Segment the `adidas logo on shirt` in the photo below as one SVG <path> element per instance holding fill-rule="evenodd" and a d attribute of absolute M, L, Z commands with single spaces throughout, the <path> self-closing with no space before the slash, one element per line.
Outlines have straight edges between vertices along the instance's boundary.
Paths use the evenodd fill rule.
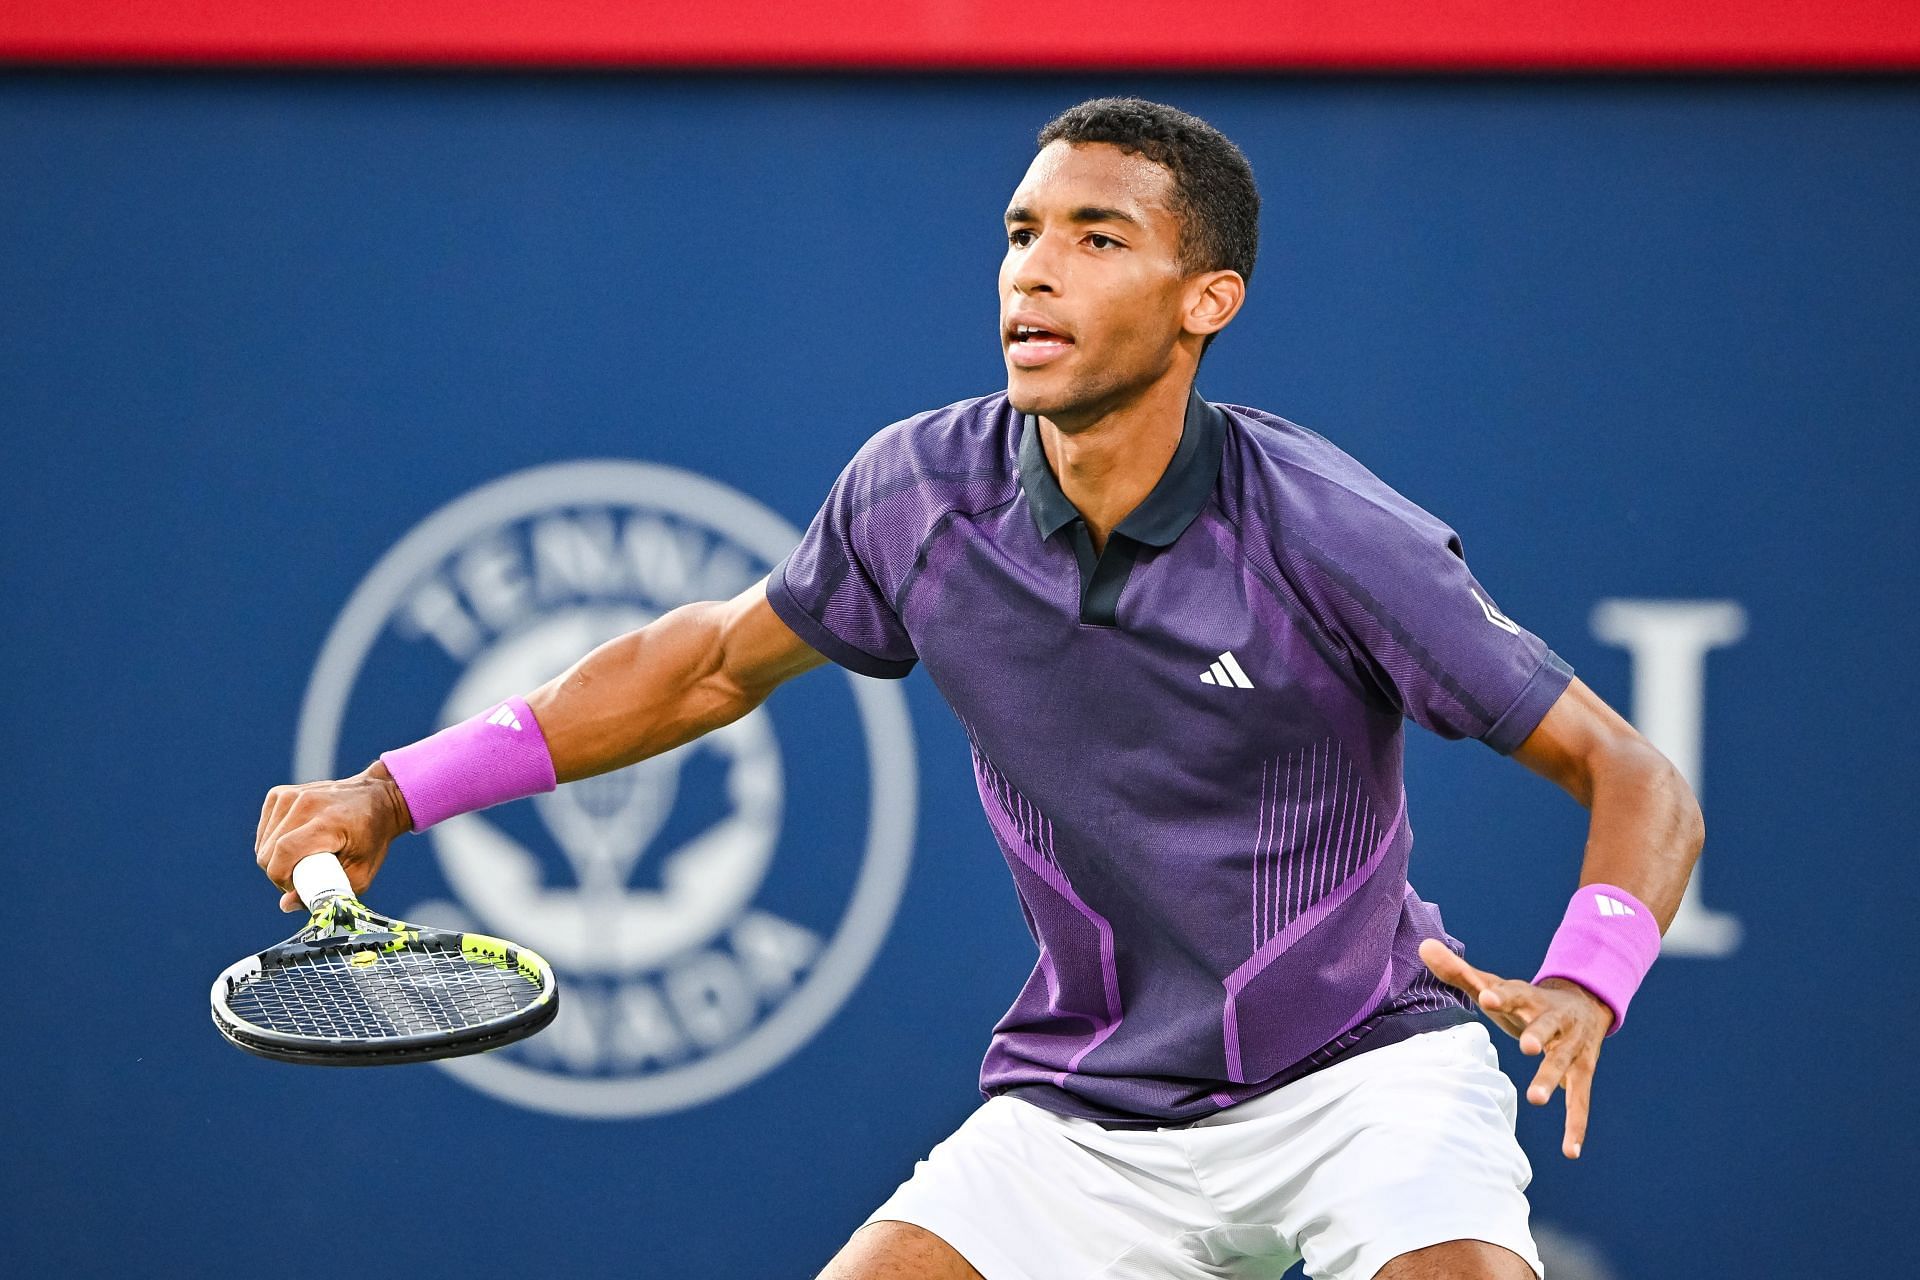
<path fill-rule="evenodd" d="M 1611 917 L 1631 917 L 1637 914 L 1633 909 L 1617 899 L 1605 894 L 1596 894 L 1594 898 L 1596 906 L 1600 914 Z"/>
<path fill-rule="evenodd" d="M 1249 689 L 1254 687 L 1230 651 L 1223 651 L 1200 676 L 1201 683 Z"/>
<path fill-rule="evenodd" d="M 522 730 L 522 726 L 510 705 L 503 704 L 487 717 L 487 723 L 505 727 L 517 732 Z"/>

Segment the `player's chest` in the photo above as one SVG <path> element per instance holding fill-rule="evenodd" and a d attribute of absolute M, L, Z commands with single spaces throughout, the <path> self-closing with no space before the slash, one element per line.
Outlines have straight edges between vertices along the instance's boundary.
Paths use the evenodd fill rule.
<path fill-rule="evenodd" d="M 1010 548 L 974 537 L 931 548 L 923 580 L 909 596 L 904 616 L 921 660 L 954 709 L 980 732 L 1077 737 L 1123 748 L 1157 742 L 1218 761 L 1270 752 L 1276 743 L 1324 732 L 1329 670 L 1306 636 L 1288 621 L 1283 603 L 1217 530 L 1196 529 L 1168 548 L 1112 541 L 1091 564 L 1086 543 L 1075 546 L 1069 528 L 1050 540 Z"/>

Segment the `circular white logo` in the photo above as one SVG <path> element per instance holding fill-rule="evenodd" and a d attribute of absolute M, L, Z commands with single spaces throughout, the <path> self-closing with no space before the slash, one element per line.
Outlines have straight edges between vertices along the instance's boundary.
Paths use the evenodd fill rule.
<path fill-rule="evenodd" d="M 801 681 L 739 720 L 669 752 L 518 804 L 447 820 L 427 833 L 446 894 L 405 907 L 380 898 L 410 851 L 400 846 L 371 895 L 395 916 L 505 936 L 541 952 L 562 976 L 561 1014 L 550 1029 L 517 1046 L 438 1064 L 476 1089 L 528 1107 L 575 1116 L 621 1118 L 673 1111 L 726 1094 L 772 1069 L 811 1038 L 840 1007 L 869 966 L 894 917 L 910 861 L 917 789 L 912 728 L 899 686 L 841 671 L 844 681 Z M 353 772 L 380 750 L 415 739 L 552 678 L 597 645 L 692 601 L 730 598 L 763 576 L 798 541 L 798 533 L 763 505 L 708 478 L 673 468 L 628 461 L 583 461 L 539 467 L 484 485 L 433 514 L 392 547 L 353 594 L 327 638 L 304 699 L 296 741 L 295 775 L 308 780 Z"/>

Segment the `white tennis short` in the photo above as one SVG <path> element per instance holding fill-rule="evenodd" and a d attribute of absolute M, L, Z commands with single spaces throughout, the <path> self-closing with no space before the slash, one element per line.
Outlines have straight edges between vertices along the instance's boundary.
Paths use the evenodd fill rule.
<path fill-rule="evenodd" d="M 868 1219 L 914 1223 L 940 1236 L 988 1280 L 1271 1280 L 1304 1257 L 1306 1274 L 1319 1280 L 1367 1280 L 1399 1254 L 1459 1238 L 1505 1246 L 1544 1274 L 1528 1225 L 1529 1163 L 1514 1137 L 1517 1098 L 1481 1022 L 1424 1033 L 1338 1062 L 1295 1082 L 1186 1126 L 1114 1131 L 1006 1096 L 990 1099 L 916 1167 L 913 1175 Z"/>

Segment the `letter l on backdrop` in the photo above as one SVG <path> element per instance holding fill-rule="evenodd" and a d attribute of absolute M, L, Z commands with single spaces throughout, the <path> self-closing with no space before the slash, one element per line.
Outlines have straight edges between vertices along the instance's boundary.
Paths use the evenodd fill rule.
<path fill-rule="evenodd" d="M 1631 721 L 1642 734 L 1674 764 L 1698 796 L 1701 792 L 1705 695 L 1705 661 L 1708 651 L 1737 643 L 1747 632 L 1747 613 L 1737 602 L 1628 599 L 1607 599 L 1596 604 L 1590 623 L 1597 640 L 1629 651 L 1632 667 Z M 1717 958 L 1732 954 L 1739 946 L 1743 927 L 1738 917 L 1708 908 L 1703 901 L 1703 862 L 1697 863 L 1677 913 L 1662 942 L 1663 954 Z"/>

